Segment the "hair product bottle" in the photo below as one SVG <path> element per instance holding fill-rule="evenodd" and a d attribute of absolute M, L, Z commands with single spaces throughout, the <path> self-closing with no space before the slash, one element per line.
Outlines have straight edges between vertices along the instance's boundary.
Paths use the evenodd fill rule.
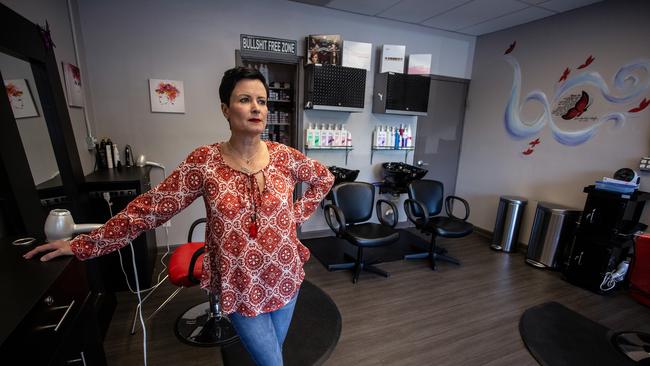
<path fill-rule="evenodd" d="M 345 129 L 345 125 L 341 124 L 340 138 L 338 142 L 338 146 L 346 146 L 347 144 L 347 136 L 348 132 L 346 128 Z"/>
<path fill-rule="evenodd" d="M 105 144 L 106 157 L 107 161 L 107 167 L 110 169 L 114 167 L 114 163 L 112 145 L 112 141 L 108 137 Z"/>
<path fill-rule="evenodd" d="M 314 145 L 314 131 L 313 126 L 310 122 L 308 129 L 306 131 L 306 135 L 305 139 L 307 147 L 312 148 Z"/>
<path fill-rule="evenodd" d="M 400 136 L 399 129 L 396 127 L 394 127 L 393 132 L 393 138 L 394 142 L 393 145 L 394 149 L 399 149 L 400 145 Z"/>
<path fill-rule="evenodd" d="M 327 134 L 328 132 L 326 128 L 325 123 L 321 123 L 320 138 L 320 146 L 325 147 L 328 145 L 328 138 Z"/>
<path fill-rule="evenodd" d="M 317 124 L 315 124 L 313 131 L 313 146 L 315 147 L 319 147 L 320 145 L 320 131 Z"/>

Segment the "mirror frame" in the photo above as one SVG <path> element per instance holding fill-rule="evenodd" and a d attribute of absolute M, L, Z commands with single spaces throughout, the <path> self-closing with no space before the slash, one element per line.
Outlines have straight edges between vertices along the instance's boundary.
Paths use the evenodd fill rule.
<path fill-rule="evenodd" d="M 82 190 L 85 180 L 81 163 L 53 48 L 47 47 L 41 28 L 4 5 L 0 3 L 0 52 L 23 60 L 29 63 L 33 74 L 43 114 L 49 134 L 63 185 L 63 191 L 70 201 L 72 213 L 79 221 L 86 217 L 87 195 Z M 0 101 L 0 157 L 22 220 L 27 235 L 44 237 L 43 228 L 46 214 L 41 204 L 14 116 L 8 98 L 2 97 Z"/>

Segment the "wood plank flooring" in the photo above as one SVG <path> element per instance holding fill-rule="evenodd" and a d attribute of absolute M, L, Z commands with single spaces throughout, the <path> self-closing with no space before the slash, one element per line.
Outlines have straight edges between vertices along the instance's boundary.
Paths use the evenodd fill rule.
<path fill-rule="evenodd" d="M 308 279 L 328 293 L 339 307 L 343 323 L 341 337 L 336 348 L 325 365 L 401 365 L 538 365 L 523 345 L 518 329 L 519 318 L 525 309 L 549 301 L 556 301 L 612 329 L 638 329 L 650 331 L 650 309 L 635 302 L 624 291 L 607 296 L 598 295 L 563 281 L 558 273 L 534 268 L 524 263 L 524 253 L 506 254 L 490 250 L 487 238 L 474 234 L 465 238 L 439 240 L 441 246 L 446 247 L 451 255 L 462 261 L 461 267 L 440 261 L 438 271 L 432 272 L 424 260 L 389 262 L 377 266 L 392 273 L 390 279 L 363 272 L 358 284 L 352 285 L 350 271 L 329 272 L 313 257 L 305 266 Z M 173 325 L 177 317 L 188 308 L 207 299 L 199 288 L 190 288 L 183 291 L 147 325 L 148 365 L 222 365 L 218 348 L 199 348 L 183 344 L 174 336 Z M 104 343 L 109 365 L 143 365 L 142 331 L 130 336 L 131 317 L 137 301 L 134 295 L 122 293 L 118 295 L 118 306 Z M 149 313 L 176 288 L 166 282 L 146 304 L 144 312 Z"/>

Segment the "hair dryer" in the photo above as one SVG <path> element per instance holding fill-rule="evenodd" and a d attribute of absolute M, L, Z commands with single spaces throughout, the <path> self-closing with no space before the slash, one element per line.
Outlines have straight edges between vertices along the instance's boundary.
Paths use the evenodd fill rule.
<path fill-rule="evenodd" d="M 63 209 L 52 209 L 50 212 L 45 222 L 44 231 L 48 242 L 61 239 L 66 240 L 71 239 L 74 234 L 89 232 L 102 226 L 102 224 L 75 224 L 70 211 Z"/>

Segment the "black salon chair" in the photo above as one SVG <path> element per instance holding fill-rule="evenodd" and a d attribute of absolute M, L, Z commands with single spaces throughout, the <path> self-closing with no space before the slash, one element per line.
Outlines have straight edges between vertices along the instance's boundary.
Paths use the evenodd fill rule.
<path fill-rule="evenodd" d="M 445 198 L 443 186 L 441 182 L 433 180 L 417 180 L 410 182 L 407 186 L 408 199 L 404 203 L 404 208 L 408 218 L 419 230 L 431 235 L 431 240 L 428 252 L 405 255 L 405 259 L 429 258 L 431 262 L 431 268 L 435 271 L 437 259 L 460 265 L 460 261 L 446 254 L 446 250 L 436 246 L 436 237 L 457 238 L 469 235 L 473 230 L 473 225 L 466 221 L 470 213 L 469 205 L 467 201 L 459 197 L 451 195 Z M 465 216 L 460 218 L 453 215 L 454 200 L 462 202 L 465 209 Z M 437 216 L 442 211 L 443 199 L 447 216 Z"/>
<path fill-rule="evenodd" d="M 335 233 L 337 237 L 342 238 L 358 248 L 354 263 L 345 263 L 333 269 L 354 269 L 353 283 L 357 283 L 361 270 L 389 277 L 388 273 L 376 267 L 371 263 L 367 263 L 364 259 L 364 248 L 389 245 L 399 240 L 399 234 L 394 228 L 398 221 L 397 208 L 392 202 L 380 199 L 375 203 L 375 187 L 371 184 L 363 182 L 348 182 L 337 185 L 332 188 L 332 203 L 325 206 L 324 215 L 328 225 Z M 381 213 L 381 204 L 388 204 L 394 213 L 392 223 L 388 222 Z M 376 214 L 381 224 L 366 222 L 371 218 L 374 205 L 376 209 Z M 335 218 L 337 225 L 332 222 L 332 213 Z"/>

